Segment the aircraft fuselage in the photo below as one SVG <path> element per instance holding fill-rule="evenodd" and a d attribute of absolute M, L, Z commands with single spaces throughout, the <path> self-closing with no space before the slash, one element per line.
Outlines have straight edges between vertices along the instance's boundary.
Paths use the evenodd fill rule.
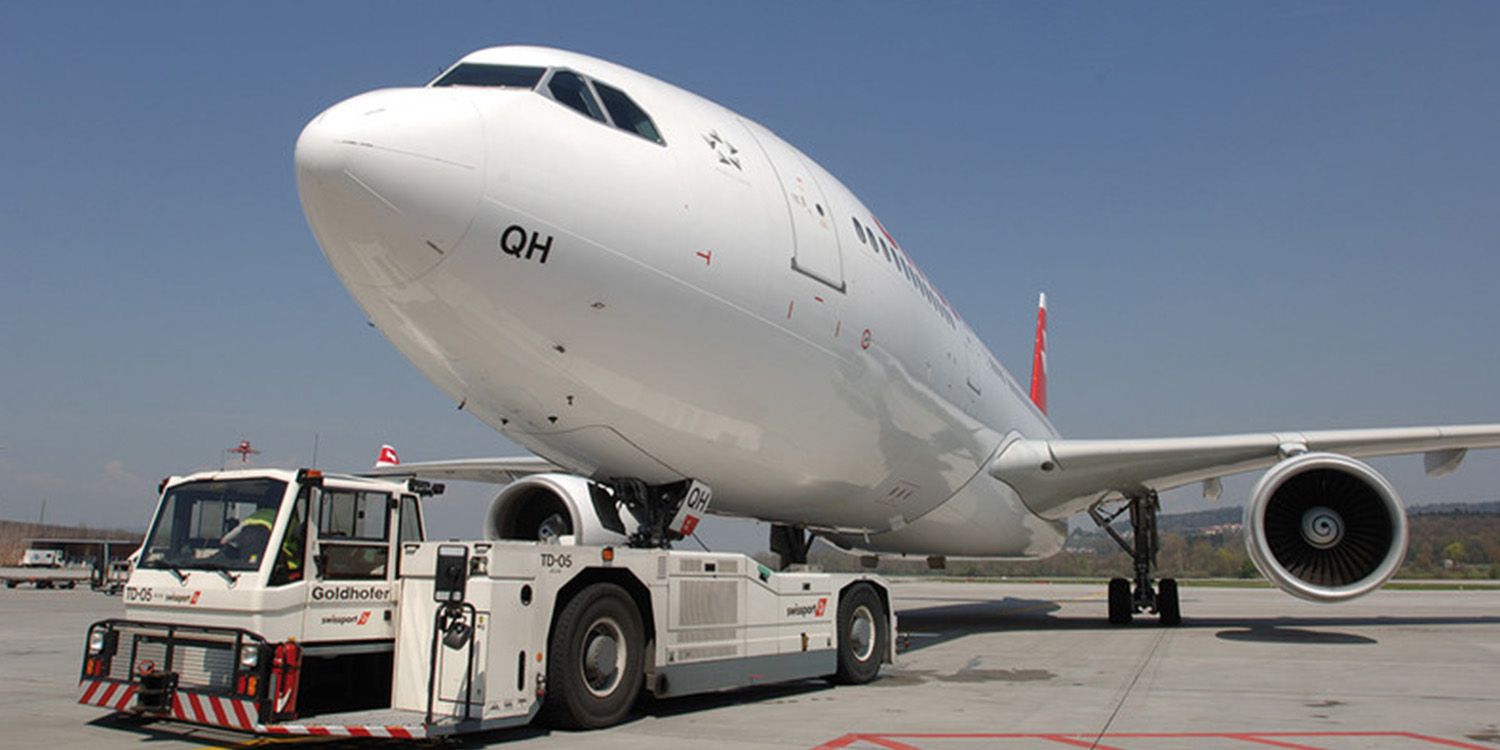
<path fill-rule="evenodd" d="M 504 47 L 475 52 L 459 63 L 546 69 L 536 88 L 462 85 L 380 90 L 337 103 L 307 126 L 297 147 L 298 178 L 308 218 L 329 261 L 374 324 L 456 403 L 514 441 L 556 463 L 593 478 L 636 477 L 656 484 L 694 477 L 714 487 L 714 512 L 806 525 L 859 548 L 928 554 L 1034 557 L 1058 550 L 1066 528 L 1031 514 L 1012 490 L 982 470 L 1008 438 L 1055 436 L 1049 422 L 861 202 L 835 178 L 768 130 L 714 103 L 635 71 L 582 55 L 541 48 Z M 546 83 L 559 73 L 573 72 L 623 92 L 649 116 L 656 139 L 565 105 Z"/>

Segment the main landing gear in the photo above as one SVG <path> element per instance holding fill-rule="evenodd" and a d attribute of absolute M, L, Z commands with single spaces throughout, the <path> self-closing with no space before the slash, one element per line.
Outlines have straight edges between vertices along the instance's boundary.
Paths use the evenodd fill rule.
<path fill-rule="evenodd" d="M 1117 625 L 1129 624 L 1137 612 L 1156 613 L 1162 626 L 1175 626 L 1181 623 L 1177 582 L 1170 578 L 1161 579 L 1154 588 L 1152 575 L 1159 546 L 1157 523 L 1159 500 L 1156 491 L 1149 492 L 1125 498 L 1125 504 L 1109 513 L 1102 510 L 1102 503 L 1089 508 L 1089 515 L 1133 560 L 1134 573 L 1133 590 L 1131 581 L 1124 578 L 1111 578 L 1108 588 L 1108 609 L 1109 623 Z M 1133 538 L 1128 541 L 1112 527 L 1111 523 L 1128 512 Z"/>
<path fill-rule="evenodd" d="M 779 556 L 781 570 L 787 570 L 793 565 L 806 565 L 809 551 L 816 537 L 806 532 L 802 526 L 781 524 L 771 524 L 769 545 L 771 552 Z"/>

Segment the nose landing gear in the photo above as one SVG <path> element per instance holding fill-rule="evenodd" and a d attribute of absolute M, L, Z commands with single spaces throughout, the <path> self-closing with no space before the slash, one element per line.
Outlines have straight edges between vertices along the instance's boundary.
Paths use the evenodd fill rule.
<path fill-rule="evenodd" d="M 1089 515 L 1133 560 L 1134 582 L 1123 578 L 1110 579 L 1108 590 L 1108 609 L 1109 623 L 1117 625 L 1129 624 L 1136 612 L 1156 613 L 1162 626 L 1175 626 L 1181 623 L 1177 582 L 1170 578 L 1162 579 L 1154 586 L 1152 576 L 1159 547 L 1157 524 L 1159 501 L 1156 491 L 1149 491 L 1126 498 L 1123 505 L 1111 512 L 1104 511 L 1102 502 L 1089 508 Z M 1127 512 L 1132 529 L 1132 538 L 1127 540 L 1111 526 L 1113 522 Z"/>

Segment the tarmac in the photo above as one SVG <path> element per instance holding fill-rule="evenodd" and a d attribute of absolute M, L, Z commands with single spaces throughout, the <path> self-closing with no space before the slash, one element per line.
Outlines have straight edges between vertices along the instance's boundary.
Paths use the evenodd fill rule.
<path fill-rule="evenodd" d="M 535 728 L 495 732 L 448 744 L 455 747 L 573 748 L 621 750 L 781 748 L 832 750 L 944 750 L 1090 747 L 1121 750 L 1231 749 L 1500 748 L 1500 591 L 1382 591 L 1351 603 L 1317 606 L 1269 589 L 1183 587 L 1183 626 L 1162 629 L 1147 615 L 1126 628 L 1106 625 L 1103 586 L 1078 584 L 982 583 L 895 580 L 892 585 L 900 621 L 898 660 L 875 683 L 836 688 L 817 680 L 699 697 L 644 702 L 629 722 L 603 731 L 566 732 Z M 89 591 L 0 590 L 0 748 L 65 747 L 156 749 L 312 744 L 335 746 L 328 739 L 256 739 L 169 723 L 124 721 L 75 703 L 81 651 L 88 623 L 122 613 L 120 599 Z"/>

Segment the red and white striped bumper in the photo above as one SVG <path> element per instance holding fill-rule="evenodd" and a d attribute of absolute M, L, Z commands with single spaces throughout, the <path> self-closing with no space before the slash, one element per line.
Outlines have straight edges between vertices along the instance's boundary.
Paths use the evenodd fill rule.
<path fill-rule="evenodd" d="M 258 731 L 272 735 L 338 736 L 342 737 L 363 738 L 417 739 L 426 737 L 426 732 L 419 727 L 387 726 L 302 725 L 296 724 L 281 724 L 258 727 Z"/>
<path fill-rule="evenodd" d="M 187 722 L 252 732 L 259 730 L 257 711 L 253 701 L 249 700 L 205 695 L 184 690 L 179 690 L 174 693 L 170 718 Z M 122 711 L 130 710 L 132 700 L 138 692 L 138 685 L 104 680 L 85 679 L 80 684 L 81 693 L 79 703 Z"/>
<path fill-rule="evenodd" d="M 284 724 L 267 725 L 258 723 L 254 701 L 212 696 L 179 689 L 174 694 L 170 718 L 178 721 L 268 735 L 293 736 L 327 736 L 361 738 L 418 739 L 428 736 L 425 730 L 419 726 Z M 80 704 L 100 707 L 122 712 L 129 710 L 138 690 L 138 685 L 104 680 L 85 679 L 80 684 Z"/>
<path fill-rule="evenodd" d="M 178 720 L 245 731 L 256 731 L 257 712 L 253 701 L 204 695 L 178 689 L 173 696 L 172 717 Z"/>
<path fill-rule="evenodd" d="M 80 682 L 80 704 L 108 708 L 118 711 L 125 711 L 129 706 L 137 691 L 137 685 L 110 681 L 85 679 Z"/>

